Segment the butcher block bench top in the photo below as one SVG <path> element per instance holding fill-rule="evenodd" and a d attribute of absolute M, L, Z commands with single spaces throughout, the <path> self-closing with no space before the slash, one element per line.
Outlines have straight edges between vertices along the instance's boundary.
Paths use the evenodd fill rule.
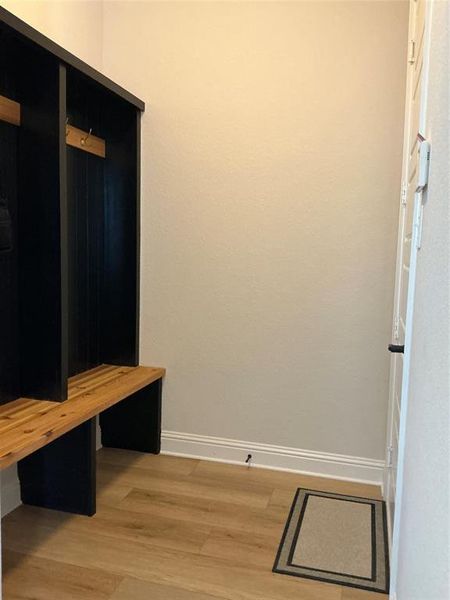
<path fill-rule="evenodd" d="M 165 368 L 137 366 L 133 367 L 103 365 L 77 375 L 69 379 L 67 401 L 59 402 L 21 398 L 0 406 L 0 471 L 37 450 L 89 419 L 164 376 Z"/>

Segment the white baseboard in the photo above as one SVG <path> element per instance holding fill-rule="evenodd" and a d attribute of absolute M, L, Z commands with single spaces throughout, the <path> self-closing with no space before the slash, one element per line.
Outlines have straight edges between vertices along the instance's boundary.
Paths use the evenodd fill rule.
<path fill-rule="evenodd" d="M 384 461 L 351 456 L 305 450 L 300 449 L 207 436 L 169 431 L 162 431 L 162 453 L 167 454 L 235 464 L 244 464 L 248 454 L 252 454 L 252 466 L 300 473 L 309 475 L 381 485 L 383 480 Z"/>
<path fill-rule="evenodd" d="M 12 466 L 1 473 L 1 517 L 2 517 L 11 512 L 21 504 L 20 487 L 17 471 L 17 465 Z"/>
<path fill-rule="evenodd" d="M 162 453 L 166 454 L 234 464 L 244 464 L 248 454 L 252 454 L 252 466 L 299 473 L 310 475 L 380 485 L 383 481 L 384 461 L 329 453 L 316 452 L 292 448 L 207 436 L 167 431 L 162 432 Z M 21 504 L 19 483 L 16 465 L 2 472 L 1 485 L 1 516 L 3 517 Z M 101 447 L 99 432 L 97 427 L 97 450 Z"/>

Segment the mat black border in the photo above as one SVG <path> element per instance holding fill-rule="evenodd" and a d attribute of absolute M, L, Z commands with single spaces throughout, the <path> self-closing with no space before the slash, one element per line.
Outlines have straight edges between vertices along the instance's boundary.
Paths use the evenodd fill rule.
<path fill-rule="evenodd" d="M 294 497 L 278 549 L 272 571 L 274 573 L 307 579 L 314 580 L 333 585 L 337 585 L 385 594 L 389 594 L 390 580 L 389 555 L 386 507 L 385 501 L 372 498 L 362 497 L 336 493 L 319 490 L 313 490 L 305 488 L 298 488 Z M 348 499 L 355 498 L 359 500 L 367 500 L 374 506 L 375 503 L 380 503 L 382 508 L 383 526 L 385 553 L 385 576 L 386 584 L 385 588 L 376 588 L 365 586 L 364 584 L 336 581 L 330 578 L 325 578 L 318 576 L 306 574 L 293 573 L 280 568 L 278 566 L 281 554 L 290 525 L 291 520 L 301 491 L 305 492 L 305 496 L 310 495 L 319 494 L 323 497 L 327 497 L 328 493 L 330 498 L 334 496 Z"/>

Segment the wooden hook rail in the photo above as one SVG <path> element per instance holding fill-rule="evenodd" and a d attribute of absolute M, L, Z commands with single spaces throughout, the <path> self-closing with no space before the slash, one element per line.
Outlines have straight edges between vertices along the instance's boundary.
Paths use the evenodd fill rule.
<path fill-rule="evenodd" d="M 106 153 L 106 141 L 92 134 L 91 131 L 87 132 L 70 125 L 66 125 L 66 141 L 68 145 L 90 153 L 105 159 Z M 18 126 L 21 124 L 21 107 L 19 103 L 8 98 L 0 95 L 0 120 Z"/>
<path fill-rule="evenodd" d="M 105 159 L 106 153 L 106 141 L 91 134 L 91 131 L 87 132 L 67 124 L 66 127 L 66 140 L 67 144 L 78 149 L 85 151 Z"/>
<path fill-rule="evenodd" d="M 21 109 L 20 104 L 3 96 L 0 96 L 0 120 L 7 122 L 14 125 L 19 126 L 21 121 Z"/>

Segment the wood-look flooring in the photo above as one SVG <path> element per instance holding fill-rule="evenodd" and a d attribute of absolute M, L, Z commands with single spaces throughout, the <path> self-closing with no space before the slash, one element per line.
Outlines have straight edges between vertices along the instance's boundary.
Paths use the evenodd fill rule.
<path fill-rule="evenodd" d="M 30 507 L 21 506 L 3 520 L 3 580 L 4 600 L 368 600 L 387 599 L 385 595 L 272 573 L 272 566 L 295 490 L 301 487 L 379 498 L 381 493 L 378 487 L 266 470 L 165 456 L 155 456 L 117 450 L 102 449 L 98 454 L 98 513 L 90 518 Z"/>

